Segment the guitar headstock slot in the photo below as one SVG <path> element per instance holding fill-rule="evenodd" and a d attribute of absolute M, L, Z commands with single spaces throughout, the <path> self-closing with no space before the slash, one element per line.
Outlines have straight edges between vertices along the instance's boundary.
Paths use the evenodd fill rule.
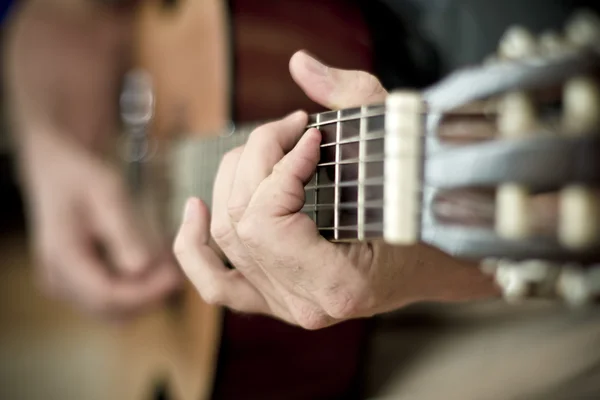
<path fill-rule="evenodd" d="M 581 12 L 573 16 L 563 33 L 547 32 L 537 37 L 521 27 L 512 27 L 504 35 L 496 53 L 483 66 L 459 71 L 425 92 L 424 97 L 427 107 L 425 158 L 423 168 L 423 197 L 422 238 L 453 254 L 466 257 L 505 256 L 518 261 L 531 257 L 563 262 L 572 261 L 591 262 L 600 261 L 600 67 L 600 25 L 594 14 Z"/>

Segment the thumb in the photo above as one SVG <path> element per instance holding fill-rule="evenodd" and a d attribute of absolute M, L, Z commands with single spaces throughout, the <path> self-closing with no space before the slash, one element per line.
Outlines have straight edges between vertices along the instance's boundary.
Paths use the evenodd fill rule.
<path fill-rule="evenodd" d="M 376 77 L 364 71 L 346 70 L 332 68 L 322 63 L 302 50 L 292 56 L 289 67 L 292 77 L 309 98 L 325 107 L 332 109 L 348 108 L 368 104 L 383 102 L 388 94 Z"/>

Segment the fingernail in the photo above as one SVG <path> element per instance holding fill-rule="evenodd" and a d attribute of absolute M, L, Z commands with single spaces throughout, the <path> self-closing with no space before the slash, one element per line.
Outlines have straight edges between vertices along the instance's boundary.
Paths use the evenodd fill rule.
<path fill-rule="evenodd" d="M 328 67 L 316 59 L 315 57 L 308 53 L 304 51 L 304 55 L 306 56 L 305 61 L 305 67 L 311 72 L 318 75 L 325 76 L 327 73 Z"/>
<path fill-rule="evenodd" d="M 305 118 L 307 115 L 307 113 L 305 111 L 301 110 L 297 110 L 287 115 L 284 119 L 289 120 L 295 120 L 300 118 L 301 117 Z"/>
<path fill-rule="evenodd" d="M 195 198 L 191 198 L 187 200 L 184 210 L 183 221 L 184 222 L 190 222 L 195 220 L 197 216 L 197 207 L 195 203 Z"/>

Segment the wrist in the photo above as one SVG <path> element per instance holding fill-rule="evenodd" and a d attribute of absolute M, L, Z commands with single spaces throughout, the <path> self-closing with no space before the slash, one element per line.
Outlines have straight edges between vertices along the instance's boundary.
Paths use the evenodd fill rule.
<path fill-rule="evenodd" d="M 501 293 L 493 278 L 481 270 L 476 262 L 457 259 L 439 250 L 423 244 L 413 246 L 403 247 L 379 246 L 376 252 L 376 262 L 394 266 L 398 283 L 396 291 L 394 308 L 399 308 L 408 304 L 423 302 L 445 302 L 453 303 L 473 301 L 495 298 L 499 297 Z"/>

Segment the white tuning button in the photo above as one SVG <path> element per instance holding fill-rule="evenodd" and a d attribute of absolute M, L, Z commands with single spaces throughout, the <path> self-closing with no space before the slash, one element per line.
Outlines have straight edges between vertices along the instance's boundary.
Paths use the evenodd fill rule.
<path fill-rule="evenodd" d="M 581 46 L 598 45 L 600 42 L 600 20 L 597 15 L 596 15 L 590 11 L 583 10 L 575 13 L 568 22 L 565 29 L 566 35 L 570 42 L 577 46 Z"/>
<path fill-rule="evenodd" d="M 521 272 L 523 276 L 528 282 L 535 283 L 542 283 L 547 280 L 550 275 L 551 269 L 555 267 L 550 263 L 546 261 L 542 260 L 528 260 L 521 262 L 520 267 Z"/>
<path fill-rule="evenodd" d="M 569 248 L 578 249 L 588 247 L 597 241 L 600 237 L 600 206 L 596 192 L 582 185 L 570 185 L 560 191 L 559 200 L 558 236 L 560 243 Z M 566 84 L 563 91 L 563 113 L 562 130 L 565 135 L 577 136 L 594 132 L 600 124 L 600 91 L 594 79 L 589 77 L 576 77 L 569 80 Z"/>
<path fill-rule="evenodd" d="M 517 183 L 507 183 L 498 186 L 496 196 L 496 205 L 495 226 L 497 234 L 503 238 L 517 240 L 527 238 L 531 231 L 531 224 L 529 216 L 530 200 L 529 190 L 524 186 Z M 531 133 L 536 131 L 538 126 L 534 104 L 529 95 L 523 92 L 516 92 L 505 95 L 499 105 L 498 131 L 501 137 L 508 139 L 526 137 Z"/>
<path fill-rule="evenodd" d="M 499 110 L 498 128 L 499 132 L 503 137 L 510 138 L 526 137 L 530 133 L 535 131 L 538 126 L 537 115 L 536 109 L 533 101 L 530 95 L 524 92 L 513 92 L 505 95 L 499 103 Z"/>
<path fill-rule="evenodd" d="M 535 37 L 525 28 L 518 26 L 513 26 L 507 30 L 501 39 L 498 52 L 500 57 L 506 59 L 519 59 L 531 56 L 535 54 L 537 49 L 537 45 Z"/>
<path fill-rule="evenodd" d="M 522 185 L 516 184 L 504 184 L 498 187 L 496 195 L 496 222 L 495 226 L 497 234 L 502 237 L 508 239 L 521 239 L 529 237 L 531 230 L 531 225 L 529 216 L 530 200 L 530 195 L 528 189 Z"/>
<path fill-rule="evenodd" d="M 529 283 L 517 264 L 506 261 L 503 262 L 499 262 L 497 267 L 495 279 L 502 292 L 505 301 L 512 304 L 517 304 L 526 298 L 529 290 Z"/>
<path fill-rule="evenodd" d="M 592 296 L 592 294 L 588 286 L 586 279 L 586 273 L 580 267 L 574 266 L 565 266 L 558 278 L 557 283 L 557 292 L 559 293 L 566 303 L 572 306 L 577 307 L 588 304 Z"/>
<path fill-rule="evenodd" d="M 600 124 L 600 89 L 598 83 L 591 77 L 580 76 L 570 79 L 565 85 L 563 91 L 563 129 L 566 134 L 573 135 L 582 134 L 597 128 Z"/>
<path fill-rule="evenodd" d="M 598 200 L 594 192 L 588 188 L 581 185 L 572 185 L 562 189 L 560 193 L 558 231 L 558 236 L 560 243 L 569 248 L 579 249 L 588 247 L 596 242 L 600 235 L 599 225 L 599 207 Z"/>

